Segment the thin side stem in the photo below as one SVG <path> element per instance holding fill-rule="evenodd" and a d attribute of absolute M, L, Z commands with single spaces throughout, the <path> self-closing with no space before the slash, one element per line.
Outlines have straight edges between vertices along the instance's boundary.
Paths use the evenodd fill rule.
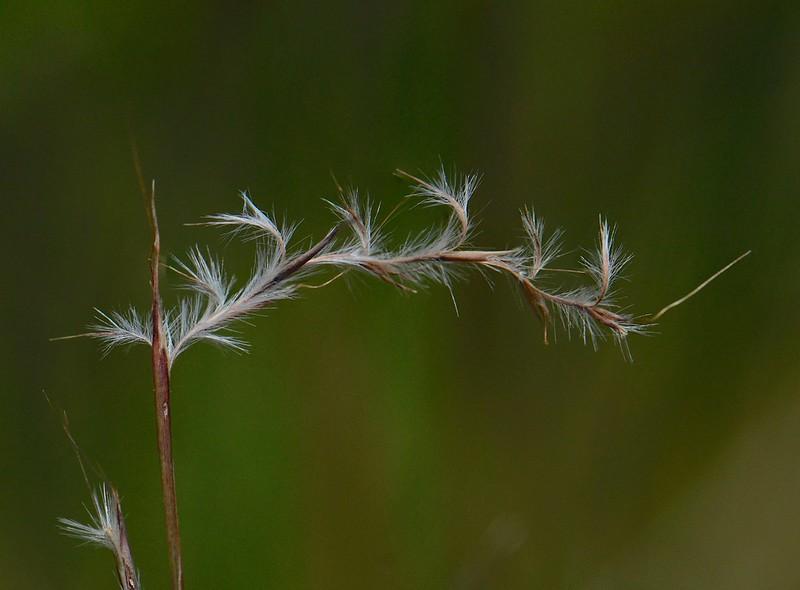
<path fill-rule="evenodd" d="M 153 233 L 153 244 L 151 258 L 152 316 L 152 361 L 158 446 L 161 472 L 162 495 L 165 513 L 167 539 L 171 568 L 173 590 L 183 590 L 184 586 L 183 580 L 181 548 L 172 444 L 169 360 L 166 335 L 163 330 L 163 316 L 159 286 L 160 240 L 155 206 L 154 185 L 151 192 L 149 212 Z"/>
<path fill-rule="evenodd" d="M 709 277 L 686 295 L 664 307 L 650 318 L 652 321 L 656 321 L 662 317 L 666 312 L 680 305 L 692 297 L 733 266 L 749 255 L 752 251 L 748 250 Z"/>

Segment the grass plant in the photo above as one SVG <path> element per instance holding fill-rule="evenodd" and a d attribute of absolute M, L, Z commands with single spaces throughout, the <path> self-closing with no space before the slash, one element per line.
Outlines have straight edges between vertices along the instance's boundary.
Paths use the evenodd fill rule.
<path fill-rule="evenodd" d="M 99 339 L 105 353 L 117 347 L 137 344 L 150 345 L 162 493 L 173 590 L 183 590 L 184 579 L 171 430 L 171 370 L 178 358 L 194 345 L 203 342 L 240 351 L 248 348 L 234 327 L 283 300 L 294 298 L 305 289 L 324 286 L 348 273 L 364 273 L 411 294 L 431 284 L 441 284 L 452 292 L 453 282 L 471 269 L 489 277 L 495 274 L 508 276 L 542 323 L 545 343 L 556 327 L 592 346 L 611 338 L 629 359 L 628 336 L 645 333 L 666 311 L 689 298 L 742 257 L 720 270 L 687 295 L 651 316 L 635 316 L 620 306 L 616 285 L 630 259 L 615 242 L 615 229 L 601 217 L 595 248 L 580 258 L 579 268 L 568 270 L 553 266 L 562 254 L 562 234 L 558 229 L 547 234 L 543 221 L 529 208 L 520 213 L 525 242 L 510 249 L 493 249 L 474 246 L 475 224 L 471 216 L 472 200 L 480 181 L 477 175 L 448 176 L 442 169 L 429 178 L 396 170 L 396 174 L 411 184 L 408 200 L 417 205 L 443 208 L 445 221 L 398 242 L 387 231 L 397 207 L 381 218 L 380 207 L 354 190 L 337 189 L 338 197 L 326 202 L 335 219 L 323 237 L 307 246 L 294 240 L 298 225 L 281 223 L 258 207 L 247 193 L 241 193 L 242 211 L 211 215 L 196 224 L 226 229 L 230 236 L 255 243 L 255 256 L 250 276 L 240 284 L 226 274 L 224 262 L 209 251 L 196 247 L 183 259 L 163 264 L 154 183 L 146 189 L 139 173 L 152 230 L 150 266 L 151 304 L 149 311 L 97 312 L 96 321 L 83 336 Z M 112 485 L 104 482 L 93 495 L 88 525 L 62 518 L 63 531 L 74 537 L 113 551 L 120 587 L 126 590 L 141 589 L 128 540 L 118 492 Z M 165 266 L 179 276 L 187 293 L 174 308 L 164 309 L 160 276 Z M 552 287 L 565 272 L 576 273 L 585 284 L 566 288 Z"/>

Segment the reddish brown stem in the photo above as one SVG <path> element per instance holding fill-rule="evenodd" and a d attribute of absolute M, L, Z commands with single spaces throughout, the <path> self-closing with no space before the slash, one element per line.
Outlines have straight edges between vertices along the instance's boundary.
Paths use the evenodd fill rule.
<path fill-rule="evenodd" d="M 163 318 L 159 285 L 160 240 L 155 205 L 154 186 L 150 201 L 150 216 L 153 232 L 153 243 L 151 259 L 152 315 L 152 360 L 158 447 L 161 472 L 162 495 L 165 513 L 167 538 L 171 567 L 173 590 L 184 590 L 183 578 L 181 548 L 172 444 L 169 363 L 166 337 L 163 331 Z"/>

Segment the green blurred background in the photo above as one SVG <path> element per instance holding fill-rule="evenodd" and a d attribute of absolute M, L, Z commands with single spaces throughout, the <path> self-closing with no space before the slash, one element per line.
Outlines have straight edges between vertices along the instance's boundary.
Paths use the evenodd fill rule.
<path fill-rule="evenodd" d="M 532 203 L 551 225 L 564 227 L 570 247 L 592 245 L 598 212 L 619 223 L 621 241 L 636 256 L 628 271 L 627 300 L 639 314 L 657 310 L 747 248 L 752 256 L 691 302 L 667 315 L 655 336 L 632 339 L 633 365 L 610 344 L 595 352 L 565 338 L 545 348 L 539 325 L 503 279 L 492 290 L 477 275 L 456 287 L 460 316 L 442 287 L 411 297 L 372 281 L 341 282 L 282 305 L 245 329 L 253 351 L 243 357 L 200 345 L 182 357 L 174 372 L 174 428 L 187 588 L 395 589 L 560 588 L 580 589 L 791 588 L 800 587 L 800 402 L 797 334 L 800 119 L 800 4 L 793 2 L 303 2 L 265 3 L 4 2 L 0 7 L 0 179 L 3 274 L 2 400 L 0 412 L 0 588 L 113 588 L 112 558 L 57 534 L 56 516 L 80 517 L 87 497 L 76 462 L 42 391 L 70 413 L 74 435 L 122 492 L 133 546 L 146 588 L 168 588 L 147 350 L 140 348 L 102 358 L 91 341 L 48 342 L 49 337 L 79 332 L 92 318 L 92 307 L 147 306 L 148 229 L 130 157 L 129 128 L 136 135 L 147 176 L 157 178 L 164 249 L 179 255 L 196 242 L 221 250 L 241 277 L 253 252 L 246 246 L 226 245 L 217 232 L 183 225 L 209 213 L 238 209 L 237 190 L 249 188 L 258 204 L 303 222 L 299 235 L 321 236 L 332 220 L 319 198 L 334 194 L 330 171 L 393 206 L 407 190 L 392 169 L 434 171 L 439 162 L 485 173 L 475 202 L 481 218 L 480 245 L 511 246 L 521 238 L 517 209 Z M 411 210 L 399 225 L 401 232 L 437 219 L 431 211 Z"/>

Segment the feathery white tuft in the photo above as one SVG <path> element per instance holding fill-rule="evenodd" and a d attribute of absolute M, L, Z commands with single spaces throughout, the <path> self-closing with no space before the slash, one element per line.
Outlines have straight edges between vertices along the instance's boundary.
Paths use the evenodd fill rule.
<path fill-rule="evenodd" d="M 92 494 L 92 507 L 87 510 L 90 520 L 88 524 L 65 518 L 59 518 L 60 527 L 64 534 L 90 544 L 108 549 L 114 554 L 117 564 L 118 581 L 122 590 L 141 590 L 141 585 L 139 575 L 135 568 L 129 543 L 118 494 L 112 486 L 103 483 L 98 490 Z"/>
<path fill-rule="evenodd" d="M 102 342 L 104 354 L 116 347 L 137 344 L 151 344 L 152 338 L 152 320 L 145 315 L 140 315 L 131 305 L 126 312 L 114 312 L 106 313 L 96 308 L 97 318 L 96 323 L 90 326 L 90 335 L 98 339 Z"/>
<path fill-rule="evenodd" d="M 227 300 L 234 281 L 225 276 L 222 262 L 212 257 L 210 251 L 205 258 L 197 246 L 188 253 L 188 262 L 176 260 L 178 267 L 173 269 L 189 281 L 185 287 L 206 296 L 215 303 L 220 303 Z"/>
<path fill-rule="evenodd" d="M 341 219 L 350 229 L 354 237 L 354 241 L 344 246 L 339 250 L 367 256 L 380 252 L 383 239 L 381 235 L 375 228 L 375 219 L 380 207 L 375 207 L 368 197 L 361 201 L 358 189 L 353 189 L 342 195 L 342 202 L 338 203 L 331 201 L 326 201 L 335 215 Z"/>
<path fill-rule="evenodd" d="M 231 226 L 231 235 L 243 234 L 246 239 L 255 239 L 267 236 L 273 240 L 282 254 L 286 254 L 288 244 L 296 226 L 289 226 L 279 227 L 275 221 L 256 206 L 246 191 L 242 191 L 240 195 L 243 201 L 243 209 L 241 214 L 217 214 L 208 216 L 204 225 L 217 226 Z"/>
<path fill-rule="evenodd" d="M 615 282 L 621 275 L 624 268 L 633 257 L 623 253 L 622 249 L 614 243 L 616 228 L 609 226 L 608 222 L 601 217 L 597 249 L 590 256 L 581 258 L 581 263 L 595 281 L 597 289 L 597 301 L 610 301 L 613 297 L 613 287 Z"/>
<path fill-rule="evenodd" d="M 284 254 L 278 250 L 259 246 L 257 250 L 256 259 L 251 277 L 240 290 L 233 292 L 231 284 L 224 279 L 211 280 L 211 288 L 204 283 L 198 290 L 198 296 L 182 300 L 177 309 L 168 312 L 167 331 L 170 345 L 168 351 L 170 365 L 194 343 L 205 341 L 238 351 L 245 351 L 248 345 L 240 339 L 225 332 L 233 322 L 243 319 L 274 302 L 292 297 L 295 286 L 277 284 L 275 278 L 283 266 Z M 222 275 L 211 275 L 215 279 Z M 222 268 L 220 263 L 215 268 Z M 292 264 L 290 260 L 284 264 Z"/>
<path fill-rule="evenodd" d="M 550 263 L 560 255 L 562 231 L 558 228 L 548 237 L 545 233 L 545 225 L 543 220 L 535 215 L 535 210 L 526 208 L 521 213 L 523 227 L 528 239 L 528 258 L 526 262 L 528 277 L 532 280 L 536 279 L 540 272 L 546 268 Z"/>
<path fill-rule="evenodd" d="M 59 521 L 63 532 L 67 535 L 85 542 L 113 550 L 119 542 L 119 532 L 116 518 L 109 491 L 105 484 L 100 487 L 99 491 L 92 494 L 92 510 L 87 510 L 91 520 L 89 525 L 61 517 Z"/>
<path fill-rule="evenodd" d="M 451 208 L 452 215 L 445 229 L 441 231 L 436 243 L 441 246 L 445 246 L 450 249 L 454 249 L 467 242 L 472 225 L 469 215 L 469 204 L 480 182 L 480 176 L 473 174 L 467 174 L 461 177 L 456 176 L 455 180 L 450 181 L 442 165 L 436 175 L 430 178 L 420 178 L 404 173 L 400 174 L 416 182 L 412 187 L 412 193 L 408 196 L 422 198 L 422 204 L 431 206 L 442 205 Z"/>

